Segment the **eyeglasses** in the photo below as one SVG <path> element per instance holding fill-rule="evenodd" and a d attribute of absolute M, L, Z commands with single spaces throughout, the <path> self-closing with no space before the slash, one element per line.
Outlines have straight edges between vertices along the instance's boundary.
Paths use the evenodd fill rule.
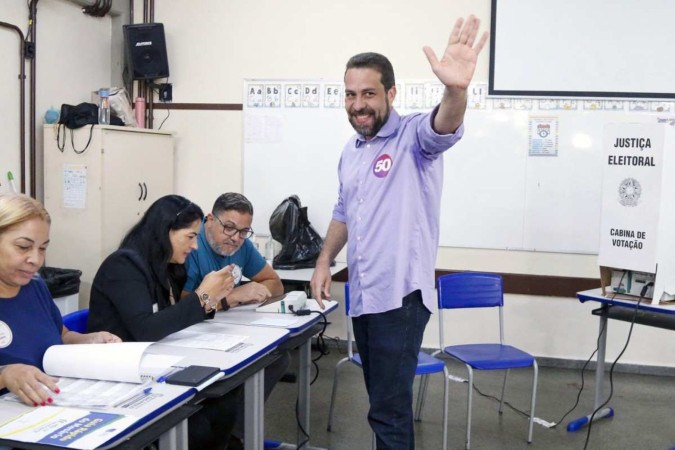
<path fill-rule="evenodd" d="M 230 225 L 224 224 L 219 217 L 213 214 L 213 216 L 220 224 L 223 228 L 223 233 L 229 237 L 233 237 L 237 234 L 243 239 L 251 237 L 255 232 L 250 228 L 237 229 L 237 228 Z"/>

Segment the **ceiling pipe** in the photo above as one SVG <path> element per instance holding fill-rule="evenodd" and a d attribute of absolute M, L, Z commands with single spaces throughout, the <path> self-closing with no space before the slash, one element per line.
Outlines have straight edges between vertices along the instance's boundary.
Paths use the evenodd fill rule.
<path fill-rule="evenodd" d="M 19 75 L 20 95 L 19 104 L 20 126 L 19 132 L 20 136 L 20 163 L 21 193 L 25 193 L 26 158 L 25 137 L 25 77 L 25 52 L 24 35 L 20 28 L 14 25 L 0 21 L 0 27 L 1 27 L 13 30 L 19 35 L 20 42 L 19 49 L 19 63 L 20 71 Z"/>

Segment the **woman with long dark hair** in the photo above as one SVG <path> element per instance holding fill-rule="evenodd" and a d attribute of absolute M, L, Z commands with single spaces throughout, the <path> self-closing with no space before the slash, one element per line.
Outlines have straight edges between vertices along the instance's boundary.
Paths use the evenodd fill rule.
<path fill-rule="evenodd" d="M 209 274 L 195 292 L 181 299 L 182 286 L 185 281 L 184 261 L 189 253 L 198 246 L 196 239 L 204 212 L 199 207 L 183 197 L 176 195 L 167 195 L 155 201 L 137 224 L 133 226 L 123 240 L 119 249 L 106 258 L 97 272 L 92 285 L 88 329 L 92 331 L 105 330 L 115 333 L 125 341 L 157 341 L 172 333 L 209 318 L 221 307 L 220 302 L 233 288 L 233 279 L 229 267 Z"/>
<path fill-rule="evenodd" d="M 233 288 L 233 279 L 230 266 L 207 275 L 194 293 L 181 298 L 181 294 L 186 278 L 184 263 L 188 254 L 197 247 L 197 238 L 204 215 L 200 207 L 179 195 L 167 195 L 155 201 L 140 220 L 126 235 L 117 251 L 108 256 L 99 268 L 92 285 L 88 323 L 88 331 L 106 330 L 115 333 L 125 341 L 157 341 L 172 333 L 212 317 L 216 311 L 222 309 L 221 303 Z M 188 430 L 189 448 L 193 450 L 210 449 L 225 449 L 236 418 L 236 405 L 241 389 L 236 389 L 223 397 L 206 399 L 201 404 L 203 408 L 189 419 Z"/>

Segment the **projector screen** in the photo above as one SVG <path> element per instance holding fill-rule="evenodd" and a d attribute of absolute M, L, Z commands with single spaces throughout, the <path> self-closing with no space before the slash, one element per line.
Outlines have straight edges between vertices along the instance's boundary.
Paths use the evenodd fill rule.
<path fill-rule="evenodd" d="M 500 96 L 647 98 L 675 98 L 675 0 L 492 0 L 492 16 L 491 21 L 489 95 Z"/>

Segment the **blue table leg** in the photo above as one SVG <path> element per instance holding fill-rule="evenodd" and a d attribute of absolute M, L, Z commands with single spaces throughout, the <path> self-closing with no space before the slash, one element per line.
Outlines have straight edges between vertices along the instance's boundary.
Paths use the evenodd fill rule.
<path fill-rule="evenodd" d="M 587 425 L 590 422 L 591 416 L 589 413 L 589 415 L 579 418 L 568 423 L 567 428 L 567 432 L 573 432 L 577 431 Z M 594 422 L 606 417 L 613 417 L 615 411 L 610 407 L 606 407 L 597 412 L 593 418 L 593 422 Z"/>

